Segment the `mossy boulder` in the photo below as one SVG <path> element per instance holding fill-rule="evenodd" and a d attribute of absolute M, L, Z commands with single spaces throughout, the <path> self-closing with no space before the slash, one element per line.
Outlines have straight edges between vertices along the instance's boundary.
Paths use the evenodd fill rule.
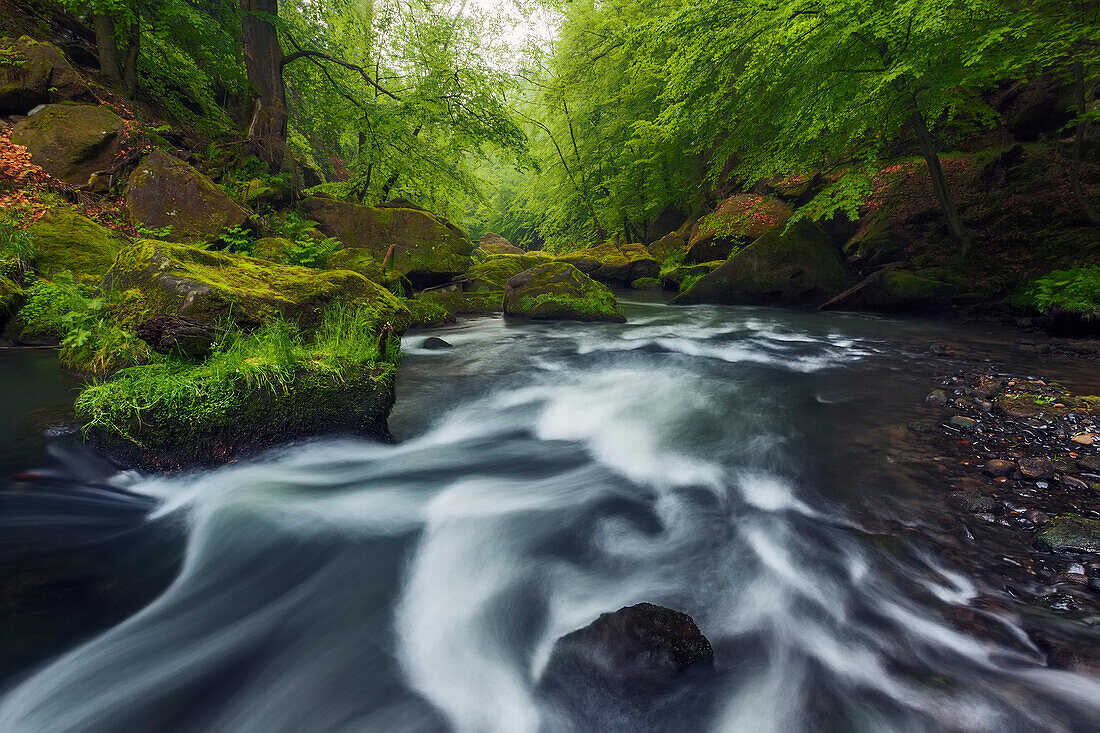
<path fill-rule="evenodd" d="M 647 250 L 651 256 L 659 262 L 663 263 L 672 258 L 682 260 L 686 253 L 687 243 L 682 235 L 677 232 L 671 232 L 668 234 L 647 246 Z"/>
<path fill-rule="evenodd" d="M 861 227 L 844 245 L 844 256 L 854 267 L 869 268 L 905 259 L 908 244 L 899 232 L 885 219 L 875 219 Z"/>
<path fill-rule="evenodd" d="M 64 272 L 70 272 L 74 279 L 85 284 L 97 284 L 111 268 L 118 253 L 128 246 L 128 239 L 69 208 L 51 208 L 36 222 L 29 226 L 27 230 L 34 242 L 36 251 L 34 266 L 38 274 L 52 277 Z"/>
<path fill-rule="evenodd" d="M 693 227 L 688 241 L 684 262 L 688 264 L 698 264 L 718 260 L 725 260 L 738 248 L 749 244 L 775 229 L 784 227 L 793 214 L 792 210 L 781 201 L 756 194 L 747 193 L 734 195 L 721 202 L 715 211 L 699 219 Z"/>
<path fill-rule="evenodd" d="M 244 256 L 151 240 L 141 240 L 122 251 L 104 279 L 105 286 L 118 291 L 135 289 L 143 293 L 147 315 L 174 315 L 205 323 L 230 321 L 247 327 L 283 318 L 307 328 L 316 324 L 325 308 L 334 303 L 349 305 L 367 303 L 378 310 L 397 332 L 405 330 L 411 321 L 407 309 L 387 290 L 356 273 L 342 270 L 330 271 L 282 265 Z"/>
<path fill-rule="evenodd" d="M 418 294 L 416 300 L 422 303 L 432 303 L 455 315 L 482 315 L 500 313 L 503 309 L 504 290 L 498 290 L 471 292 L 464 292 L 457 285 L 452 287 L 427 291 Z"/>
<path fill-rule="evenodd" d="M 235 202 L 219 187 L 188 164 L 160 150 L 155 150 L 143 159 L 131 176 L 126 190 L 126 201 L 135 224 L 150 230 L 163 230 L 161 238 L 178 242 L 200 243 L 215 239 L 227 228 L 243 225 L 250 219 L 250 213 Z"/>
<path fill-rule="evenodd" d="M 253 257 L 264 260 L 284 265 L 287 261 L 287 255 L 289 251 L 294 245 L 292 241 L 283 237 L 264 237 L 253 242 Z"/>
<path fill-rule="evenodd" d="M 684 283 L 691 283 L 721 267 L 724 263 L 722 260 L 694 265 L 682 265 L 662 270 L 659 278 L 662 288 L 678 292 L 682 291 Z"/>
<path fill-rule="evenodd" d="M 847 286 L 846 274 L 835 245 L 821 227 L 812 221 L 800 220 L 786 230 L 776 228 L 733 256 L 717 269 L 701 278 L 673 300 L 674 304 L 699 304 L 703 303 L 760 305 L 815 306 L 825 302 L 842 292 Z"/>
<path fill-rule="evenodd" d="M 0 49 L 4 50 L 5 61 L 0 63 L 0 114 L 24 114 L 39 105 L 64 101 L 96 102 L 95 97 L 87 84 L 71 65 L 58 47 L 23 36 L 18 39 L 0 38 Z"/>
<path fill-rule="evenodd" d="M 1100 520 L 1086 518 L 1076 515 L 1068 514 L 1056 517 L 1042 527 L 1034 539 L 1034 545 L 1039 549 L 1054 552 L 1073 552 L 1100 553 Z"/>
<path fill-rule="evenodd" d="M 411 314 L 413 328 L 432 328 L 455 323 L 455 316 L 439 303 L 431 299 L 414 298 L 403 301 Z"/>
<path fill-rule="evenodd" d="M 468 292 L 503 291 L 509 279 L 522 272 L 538 265 L 546 262 L 546 258 L 529 255 L 510 255 L 506 254 L 489 257 L 486 261 L 473 266 L 462 277 L 467 281 L 462 288 Z"/>
<path fill-rule="evenodd" d="M 537 319 L 625 322 L 625 318 L 619 311 L 614 296 L 608 288 L 587 276 L 577 268 L 565 262 L 553 262 L 542 264 L 518 274 L 507 282 L 503 304 L 505 314 Z"/>
<path fill-rule="evenodd" d="M 394 279 L 394 275 L 385 271 L 382 267 L 380 261 L 376 260 L 370 251 L 360 248 L 349 248 L 336 251 L 328 258 L 326 267 L 331 270 L 348 270 L 359 274 L 376 283 L 384 283 Z"/>
<path fill-rule="evenodd" d="M 364 249 L 379 263 L 385 262 L 387 253 L 393 247 L 392 257 L 386 266 L 397 274 L 406 277 L 417 287 L 428 287 L 445 283 L 466 271 L 473 263 L 474 245 L 465 233 L 449 222 L 428 212 L 415 209 L 374 207 L 338 201 L 330 198 L 312 197 L 301 202 L 306 215 L 317 221 L 325 234 L 340 240 L 346 249 Z"/>
<path fill-rule="evenodd" d="M 83 104 L 52 104 L 15 125 L 11 134 L 12 142 L 26 147 L 34 163 L 40 166 L 50 175 L 74 186 L 86 186 L 93 176 L 111 170 L 126 132 L 126 123 L 107 106 Z"/>
<path fill-rule="evenodd" d="M 634 281 L 641 278 L 658 277 L 660 270 L 660 264 L 643 245 L 637 243 L 617 245 L 611 241 L 599 245 L 571 252 L 561 255 L 558 259 L 575 267 L 589 277 L 602 282 L 627 286 Z"/>
<path fill-rule="evenodd" d="M 479 250 L 487 255 L 500 255 L 505 254 L 520 255 L 525 254 L 523 250 L 517 247 L 504 237 L 491 231 L 480 238 L 478 245 Z"/>
<path fill-rule="evenodd" d="M 634 290 L 652 291 L 661 290 L 662 288 L 661 281 L 656 278 L 641 278 L 631 283 L 630 287 Z"/>
<path fill-rule="evenodd" d="M 885 273 L 860 294 L 860 303 L 868 307 L 889 310 L 912 311 L 924 311 L 949 308 L 959 293 L 955 286 L 932 276 L 934 273 L 896 269 Z"/>

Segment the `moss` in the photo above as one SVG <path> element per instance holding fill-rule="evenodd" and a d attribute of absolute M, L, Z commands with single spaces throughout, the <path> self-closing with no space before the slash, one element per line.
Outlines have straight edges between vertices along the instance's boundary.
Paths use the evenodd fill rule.
<path fill-rule="evenodd" d="M 267 237 L 256 240 L 253 244 L 253 257 L 279 264 L 288 264 L 287 256 L 290 249 L 293 245 L 292 241 L 283 237 Z"/>
<path fill-rule="evenodd" d="M 637 290 L 659 290 L 662 288 L 661 281 L 656 278 L 640 278 L 631 283 L 631 288 Z"/>
<path fill-rule="evenodd" d="M 434 290 L 420 293 L 415 300 L 422 302 L 429 302 L 439 306 L 451 314 L 458 315 L 487 314 L 498 313 L 503 310 L 504 291 L 489 291 L 470 293 L 454 289 Z"/>
<path fill-rule="evenodd" d="M 648 246 L 647 251 L 660 262 L 663 268 L 680 264 L 686 253 L 686 243 L 683 237 L 676 232 L 671 232 Z"/>
<path fill-rule="evenodd" d="M 508 315 L 542 319 L 625 322 L 610 289 L 586 276 L 573 266 L 563 262 L 552 262 L 535 267 L 516 276 L 508 282 L 504 300 L 504 312 Z"/>
<path fill-rule="evenodd" d="M 526 270 L 546 262 L 546 258 L 537 256 L 504 254 L 491 256 L 484 262 L 470 268 L 463 276 L 468 282 L 464 284 L 464 289 L 469 292 L 503 291 L 508 280 Z"/>
<path fill-rule="evenodd" d="M 97 105 L 53 104 L 14 126 L 11 136 L 12 142 L 27 147 L 33 161 L 53 177 L 75 186 L 85 186 L 93 175 L 112 167 L 126 131 L 125 122 L 107 106 Z"/>
<path fill-rule="evenodd" d="M 161 469 L 220 462 L 288 438 L 327 431 L 347 430 L 386 438 L 385 420 L 392 405 L 399 341 L 387 328 L 388 315 L 368 307 L 352 308 L 333 306 L 326 312 L 314 336 L 307 337 L 292 323 L 277 321 L 249 335 L 231 332 L 224 335 L 221 346 L 208 360 L 198 363 L 173 357 L 120 371 L 113 380 L 88 386 L 81 394 L 75 407 L 88 436 L 125 463 Z"/>
<path fill-rule="evenodd" d="M 388 281 L 387 276 L 381 265 L 368 250 L 361 248 L 348 248 L 337 251 L 328 257 L 327 264 L 328 269 L 353 271 L 376 283 L 384 283 Z"/>
<path fill-rule="evenodd" d="M 640 244 L 629 244 L 617 245 L 613 242 L 606 242 L 599 245 L 578 250 L 561 255 L 558 259 L 572 265 L 588 276 L 601 281 L 626 285 L 640 278 L 657 277 L 660 271 L 660 263 Z"/>
<path fill-rule="evenodd" d="M 143 341 L 130 330 L 111 323 L 105 318 L 90 318 L 74 325 L 62 341 L 59 356 L 60 364 L 67 369 L 89 375 L 102 376 L 122 369 L 151 363 L 161 358 Z"/>
<path fill-rule="evenodd" d="M 730 258 L 720 267 L 685 289 L 673 302 L 677 304 L 691 304 L 700 303 L 803 306 L 819 305 L 847 288 L 846 274 L 835 246 L 830 238 L 816 223 L 802 219 L 786 230 L 774 229 Z"/>
<path fill-rule="evenodd" d="M 1096 553 L 1100 552 L 1100 520 L 1085 518 L 1075 514 L 1061 514 L 1042 527 L 1035 537 L 1034 544 L 1038 549 L 1054 552 L 1085 552 Z"/>
<path fill-rule="evenodd" d="M 348 271 L 320 271 L 310 268 L 279 265 L 248 257 L 149 240 L 141 240 L 122 251 L 104 281 L 108 287 L 118 290 L 137 289 L 144 295 L 143 305 L 151 313 L 180 315 L 208 323 L 229 319 L 242 324 L 266 323 L 286 318 L 306 327 L 315 325 L 325 308 L 332 303 L 366 303 L 385 314 L 395 329 L 402 332 L 411 321 L 407 309 L 388 291 L 358 274 Z"/>
<path fill-rule="evenodd" d="M 89 308 L 89 291 L 70 283 L 56 283 L 44 280 L 36 280 L 26 290 L 25 303 L 17 312 L 10 325 L 10 331 L 21 341 L 30 343 L 45 342 L 58 342 L 68 334 L 70 327 L 70 314 L 86 312 Z"/>
<path fill-rule="evenodd" d="M 915 272 L 908 270 L 892 270 L 883 274 L 881 278 L 862 294 L 861 301 L 864 305 L 879 308 L 909 310 L 918 309 L 945 308 L 951 305 L 958 294 L 956 286 L 933 277 L 938 272 L 925 270 Z"/>
<path fill-rule="evenodd" d="M 16 313 L 23 304 L 25 297 L 25 292 L 20 286 L 8 278 L 0 274 L 0 328 L 8 321 L 8 319 Z"/>
<path fill-rule="evenodd" d="M 663 288 L 677 292 L 681 292 L 689 287 L 702 277 L 712 272 L 722 265 L 724 261 L 713 261 L 696 265 L 675 265 L 662 270 L 660 274 L 660 281 Z"/>
<path fill-rule="evenodd" d="M 415 298 L 403 301 L 412 315 L 412 328 L 432 328 L 454 323 L 456 319 L 448 310 L 438 303 L 430 299 Z"/>
<path fill-rule="evenodd" d="M 127 246 L 127 240 L 115 232 L 70 209 L 64 208 L 55 208 L 47 211 L 44 216 L 28 228 L 27 232 L 33 240 L 35 249 L 34 266 L 38 274 L 53 277 L 66 272 L 79 282 L 90 285 L 98 284 L 111 267 L 117 254 Z"/>

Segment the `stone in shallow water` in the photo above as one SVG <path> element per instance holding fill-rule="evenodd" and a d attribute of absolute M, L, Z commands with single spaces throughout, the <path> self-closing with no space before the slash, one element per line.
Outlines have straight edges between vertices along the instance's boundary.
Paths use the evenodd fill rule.
<path fill-rule="evenodd" d="M 1063 515 L 1051 520 L 1035 535 L 1034 544 L 1038 549 L 1056 552 L 1072 552 L 1077 551 L 1095 553 L 1100 553 L 1100 520 L 1086 518 L 1075 515 Z"/>
<path fill-rule="evenodd" d="M 588 626 L 563 637 L 556 642 L 543 682 L 552 683 L 556 680 L 574 680 L 581 677 L 623 688 L 659 688 L 693 667 L 708 668 L 713 666 L 713 648 L 691 617 L 686 614 L 649 603 L 643 603 L 602 615 Z"/>
<path fill-rule="evenodd" d="M 443 339 L 436 337 L 428 337 L 422 344 L 423 348 L 433 350 L 440 350 L 452 348 L 453 345 Z"/>
<path fill-rule="evenodd" d="M 1019 465 L 1021 471 L 1026 477 L 1034 479 L 1050 478 L 1054 475 L 1053 463 L 1049 458 L 1041 457 L 1039 458 L 1026 458 L 1021 460 Z"/>
<path fill-rule="evenodd" d="M 947 496 L 948 503 L 961 510 L 972 513 L 998 513 L 1002 508 L 1002 503 L 994 498 L 975 490 L 959 491 L 950 492 Z"/>

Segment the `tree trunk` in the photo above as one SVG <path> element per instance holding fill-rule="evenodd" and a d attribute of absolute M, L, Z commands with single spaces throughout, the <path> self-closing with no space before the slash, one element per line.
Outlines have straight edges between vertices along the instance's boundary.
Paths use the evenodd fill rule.
<path fill-rule="evenodd" d="M 100 65 L 101 76 L 109 84 L 116 84 L 122 81 L 123 77 L 122 63 L 115 33 L 115 24 L 112 18 L 105 14 L 96 13 L 93 18 L 93 22 Z"/>
<path fill-rule="evenodd" d="M 131 25 L 129 39 L 122 71 L 122 80 L 128 95 L 132 98 L 137 88 L 137 64 L 140 53 L 141 33 L 140 27 L 141 21 L 139 16 Z"/>
<path fill-rule="evenodd" d="M 1085 116 L 1087 112 L 1087 104 L 1085 82 L 1085 68 L 1083 62 L 1075 62 L 1074 67 L 1074 72 L 1076 87 L 1075 93 L 1078 110 L 1078 120 L 1073 151 L 1072 168 L 1072 185 L 1074 194 L 1083 213 L 1092 225 L 1100 225 L 1100 211 L 1089 201 L 1081 179 L 1081 173 L 1084 151 L 1085 135 L 1087 127 Z"/>
<path fill-rule="evenodd" d="M 253 14 L 260 13 L 272 16 L 278 16 L 278 0 L 240 0 L 243 40 L 248 78 L 257 96 L 248 135 L 262 158 L 269 163 L 273 171 L 282 170 L 288 161 L 286 142 L 288 127 L 286 91 L 283 76 L 284 55 L 275 26 L 265 18 Z"/>
<path fill-rule="evenodd" d="M 911 121 L 916 133 L 921 152 L 927 163 L 932 182 L 933 189 L 946 221 L 950 236 L 959 245 L 961 254 L 965 256 L 969 254 L 972 243 L 971 235 L 962 220 L 948 185 L 934 141 L 923 116 L 918 111 L 913 113 Z"/>

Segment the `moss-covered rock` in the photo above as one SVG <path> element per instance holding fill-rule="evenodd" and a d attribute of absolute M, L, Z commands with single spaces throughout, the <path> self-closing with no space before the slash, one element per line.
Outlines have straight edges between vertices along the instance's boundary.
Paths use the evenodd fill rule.
<path fill-rule="evenodd" d="M 154 150 L 142 161 L 131 175 L 126 192 L 126 200 L 135 224 L 150 230 L 161 230 L 163 239 L 179 242 L 201 243 L 214 239 L 228 228 L 245 224 L 250 219 L 250 213 L 228 197 L 223 190 L 188 164 L 160 150 Z"/>
<path fill-rule="evenodd" d="M 147 315 L 176 315 L 207 323 L 230 321 L 244 325 L 254 325 L 284 318 L 306 327 L 316 324 L 323 310 L 331 304 L 371 304 L 398 332 L 408 327 L 411 318 L 406 308 L 387 290 L 356 273 L 342 270 L 324 271 L 309 268 L 279 265 L 249 257 L 150 240 L 141 240 L 122 251 L 104 280 L 105 285 L 116 290 L 136 289 L 144 295 Z"/>
<path fill-rule="evenodd" d="M 558 259 L 572 265 L 589 277 L 602 282 L 627 286 L 632 282 L 641 278 L 658 277 L 660 270 L 660 264 L 642 244 L 631 244 L 617 245 L 613 242 L 606 243 L 561 255 Z"/>
<path fill-rule="evenodd" d="M 94 175 L 111 169 L 126 131 L 126 123 L 106 105 L 68 104 L 52 104 L 17 124 L 10 133 L 12 142 L 26 147 L 33 161 L 53 177 L 75 186 L 85 186 Z"/>
<path fill-rule="evenodd" d="M 843 291 L 847 285 L 846 274 L 835 245 L 824 231 L 814 222 L 802 219 L 786 230 L 774 229 L 727 260 L 721 267 L 701 278 L 673 300 L 674 304 L 697 304 L 701 303 L 806 306 L 820 305 Z"/>
<path fill-rule="evenodd" d="M 1086 518 L 1072 514 L 1058 516 L 1044 525 L 1034 538 L 1034 545 L 1039 549 L 1054 552 L 1077 552 L 1100 553 L 1100 520 Z"/>
<path fill-rule="evenodd" d="M 280 264 L 286 264 L 288 251 L 293 247 L 293 242 L 287 238 L 281 237 L 264 237 L 253 242 L 253 257 L 264 260 Z"/>
<path fill-rule="evenodd" d="M 370 251 L 362 248 L 347 248 L 335 252 L 327 260 L 327 268 L 334 270 L 348 270 L 359 274 L 376 283 L 384 283 L 394 279 L 394 275 L 385 271 L 382 267 L 380 262 L 374 258 Z"/>
<path fill-rule="evenodd" d="M 128 239 L 69 208 L 51 208 L 40 219 L 28 227 L 27 231 L 35 244 L 34 268 L 38 274 L 53 277 L 66 272 L 71 273 L 74 280 L 87 284 L 97 284 L 111 267 L 117 254 L 128 245 Z"/>
<path fill-rule="evenodd" d="M 631 283 L 630 288 L 636 290 L 648 290 L 653 291 L 662 289 L 661 281 L 656 278 L 641 278 Z"/>
<path fill-rule="evenodd" d="M 576 267 L 564 262 L 542 264 L 518 274 L 507 282 L 504 298 L 504 311 L 506 315 L 540 319 L 625 322 L 625 318 L 619 311 L 613 293 L 603 285 L 588 277 Z"/>
<path fill-rule="evenodd" d="M 404 303 L 412 315 L 412 328 L 432 328 L 455 323 L 455 316 L 439 303 L 431 299 L 414 298 L 405 300 Z"/>
<path fill-rule="evenodd" d="M 687 249 L 687 243 L 683 237 L 677 232 L 671 232 L 660 239 L 647 246 L 647 250 L 651 256 L 659 262 L 664 263 L 671 258 L 678 261 L 682 261 Z"/>
<path fill-rule="evenodd" d="M 683 265 L 671 267 L 661 271 L 659 280 L 664 289 L 679 292 L 684 289 L 683 284 L 696 281 L 700 278 L 711 273 L 723 265 L 723 260 L 693 265 Z"/>
<path fill-rule="evenodd" d="M 18 39 L 0 38 L 0 48 L 4 49 L 8 60 L 0 64 L 0 114 L 24 114 L 38 105 L 64 101 L 96 102 L 95 98 L 87 84 L 66 59 L 62 51 L 54 45 L 36 41 L 24 35 Z"/>
<path fill-rule="evenodd" d="M 500 255 L 505 254 L 520 255 L 525 254 L 523 250 L 517 247 L 504 237 L 491 231 L 480 238 L 478 245 L 479 250 L 487 255 Z"/>
<path fill-rule="evenodd" d="M 418 294 L 416 300 L 423 302 L 430 302 L 455 315 L 482 315 L 500 313 L 503 309 L 504 290 L 495 290 L 476 292 L 464 292 L 457 286 L 448 288 L 431 290 Z"/>
<path fill-rule="evenodd" d="M 890 310 L 916 311 L 944 309 L 950 306 L 959 293 L 954 285 L 929 276 L 932 273 L 896 269 L 885 273 L 877 280 L 860 293 L 860 303 L 869 307 Z"/>
<path fill-rule="evenodd" d="M 172 355 L 141 367 L 122 370 L 111 381 L 89 385 L 77 400 L 76 411 L 88 437 L 121 464 L 162 471 L 221 463 L 285 441 L 323 433 L 350 433 L 388 440 L 386 419 L 394 401 L 394 382 L 400 343 L 384 304 L 377 310 L 373 304 L 356 308 L 337 307 L 327 310 L 317 329 L 306 337 L 293 325 L 277 321 L 251 334 L 229 333 L 217 351 L 204 362 Z"/>
<path fill-rule="evenodd" d="M 463 289 L 469 292 L 504 291 L 507 281 L 519 273 L 546 262 L 546 258 L 530 255 L 514 255 L 505 254 L 490 257 L 485 261 L 470 268 L 463 276 L 465 281 Z"/>
<path fill-rule="evenodd" d="M 714 212 L 699 219 L 692 229 L 684 259 L 687 264 L 698 264 L 718 260 L 725 260 L 738 248 L 749 244 L 775 229 L 784 227 L 793 214 L 790 208 L 778 200 L 755 194 L 737 194 L 723 201 Z"/>
<path fill-rule="evenodd" d="M 844 256 L 854 267 L 869 268 L 904 259 L 909 245 L 897 230 L 884 218 L 874 218 L 860 227 L 857 231 L 844 245 Z"/>
<path fill-rule="evenodd" d="M 414 209 L 373 207 L 343 202 L 328 198 L 312 197 L 301 202 L 304 212 L 312 219 L 316 220 L 324 233 L 340 240 L 345 248 L 366 250 L 378 263 L 385 262 L 387 253 L 394 248 L 387 267 L 397 274 L 406 277 L 417 287 L 427 287 L 445 283 L 464 272 L 473 264 L 474 244 L 458 227 L 430 213 Z"/>

